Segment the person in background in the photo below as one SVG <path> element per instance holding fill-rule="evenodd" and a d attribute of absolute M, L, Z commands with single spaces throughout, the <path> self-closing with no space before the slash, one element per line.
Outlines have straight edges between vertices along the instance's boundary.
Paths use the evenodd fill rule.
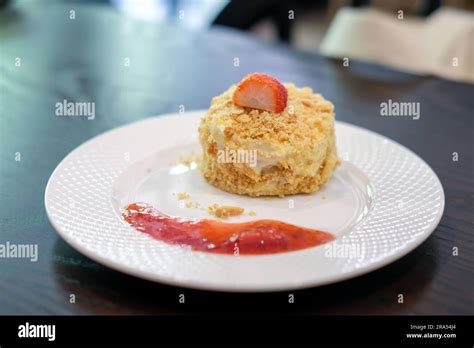
<path fill-rule="evenodd" d="M 248 30 L 262 19 L 271 18 L 276 26 L 279 39 L 283 41 L 290 41 L 292 28 L 295 22 L 289 19 L 289 11 L 302 12 L 309 10 L 323 10 L 330 5 L 331 0 L 295 0 L 291 1 L 287 0 L 244 0 L 240 1 L 231 1 L 219 14 L 212 24 L 226 26 L 242 30 Z M 416 14 L 423 16 L 427 16 L 441 6 L 441 0 L 425 0 L 421 2 L 421 6 L 417 9 Z M 354 0 L 346 2 L 354 7 L 370 6 L 373 1 L 367 0 Z"/>

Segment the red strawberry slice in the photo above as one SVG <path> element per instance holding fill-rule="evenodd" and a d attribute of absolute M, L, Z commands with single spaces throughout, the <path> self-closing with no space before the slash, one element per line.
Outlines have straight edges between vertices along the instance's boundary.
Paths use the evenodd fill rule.
<path fill-rule="evenodd" d="M 288 95 L 286 88 L 277 80 L 269 75 L 257 73 L 252 73 L 254 74 L 247 75 L 239 84 L 233 96 L 233 103 L 238 106 L 248 107 L 273 112 L 280 113 L 286 108 Z"/>

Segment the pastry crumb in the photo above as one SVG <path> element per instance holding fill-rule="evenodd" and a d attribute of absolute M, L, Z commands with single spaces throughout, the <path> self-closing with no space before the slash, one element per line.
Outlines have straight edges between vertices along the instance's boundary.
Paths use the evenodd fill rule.
<path fill-rule="evenodd" d="M 244 209 L 240 207 L 234 206 L 221 206 L 217 204 L 213 204 L 212 206 L 209 206 L 207 210 L 210 214 L 220 218 L 223 218 L 231 216 L 236 216 L 241 215 L 244 211 Z"/>
<path fill-rule="evenodd" d="M 186 208 L 191 208 L 193 204 L 192 202 L 188 202 L 185 204 Z"/>
<path fill-rule="evenodd" d="M 198 163 L 200 157 L 195 152 L 191 152 L 191 154 L 185 155 L 181 155 L 179 159 L 179 163 L 189 167 L 190 166 L 194 163 Z"/>
<path fill-rule="evenodd" d="M 319 94 L 313 92 L 311 88 L 299 88 L 292 84 L 284 84 L 288 94 L 288 107 L 280 113 L 238 106 L 233 103 L 233 96 L 237 88 L 235 84 L 222 94 L 212 99 L 209 110 L 201 119 L 199 129 L 199 139 L 203 151 L 199 168 L 207 181 L 223 191 L 257 197 L 264 196 L 281 197 L 295 194 L 316 192 L 329 181 L 339 162 L 337 154 L 334 126 L 335 118 L 334 105 Z M 248 155 L 236 160 L 221 160 L 225 151 L 242 152 Z"/>
<path fill-rule="evenodd" d="M 186 200 L 190 198 L 190 195 L 189 194 L 185 192 L 180 192 L 182 193 L 178 193 L 178 200 Z"/>
<path fill-rule="evenodd" d="M 257 212 L 251 211 L 247 214 L 250 216 L 256 216 L 257 214 L 255 213 Z"/>

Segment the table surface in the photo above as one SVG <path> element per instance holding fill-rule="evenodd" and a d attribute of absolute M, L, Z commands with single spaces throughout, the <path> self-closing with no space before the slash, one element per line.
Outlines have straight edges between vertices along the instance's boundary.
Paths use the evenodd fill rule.
<path fill-rule="evenodd" d="M 74 5 L 76 20 L 69 19 L 69 7 L 46 5 L 35 9 L 4 9 L 0 14 L 0 123 L 0 195 L 2 202 L 0 217 L 0 243 L 38 243 L 39 259 L 36 263 L 19 259 L 0 259 L 0 314 L 122 314 L 257 313 L 336 314 L 473 314 L 473 128 L 474 86 L 431 77 L 420 77 L 369 64 L 351 61 L 349 67 L 343 67 L 340 61 L 293 50 L 286 46 L 264 43 L 248 35 L 225 29 L 194 31 L 126 19 L 112 9 L 94 5 Z M 207 108 L 211 98 L 252 71 L 262 71 L 302 86 L 309 86 L 336 104 L 337 119 L 367 128 L 396 140 L 422 157 L 437 173 L 445 189 L 446 207 L 441 222 L 429 239 L 407 256 L 382 269 L 354 279 L 322 287 L 295 291 L 295 304 L 288 304 L 288 293 L 254 294 L 228 294 L 184 289 L 145 281 L 106 268 L 81 255 L 60 239 L 46 217 L 43 199 L 47 180 L 58 163 L 72 150 L 88 139 L 107 130 L 147 117 L 178 111 L 181 104 L 188 110 Z M 93 101 L 96 105 L 96 119 L 55 117 L 55 103 L 64 101 Z M 420 120 L 400 117 L 380 117 L 380 103 L 389 100 L 421 102 Z M 186 303 L 180 304 L 177 297 L 185 293 Z M 404 303 L 398 303 L 398 294 L 404 294 Z M 75 303 L 70 303 L 70 294 L 75 294 Z M 21 161 L 14 160 L 17 153 L 21 153 Z M 453 152 L 458 153 L 458 161 L 453 160 Z M 239 59 L 239 66 L 234 66 L 235 57 Z M 123 64 L 128 57 L 130 66 Z M 452 255 L 455 247 L 459 255 Z"/>

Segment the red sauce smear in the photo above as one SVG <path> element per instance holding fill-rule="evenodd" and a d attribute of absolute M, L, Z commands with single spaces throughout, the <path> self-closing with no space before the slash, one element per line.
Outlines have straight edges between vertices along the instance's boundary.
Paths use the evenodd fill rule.
<path fill-rule="evenodd" d="M 138 230 L 166 243 L 190 246 L 193 250 L 224 254 L 265 254 L 285 252 L 317 246 L 334 240 L 334 236 L 325 232 L 301 227 L 274 220 L 259 220 L 241 223 L 225 223 L 217 220 L 205 219 L 186 219 L 169 216 L 160 212 L 150 205 L 145 203 L 132 203 L 126 207 L 123 213 L 124 220 Z"/>

